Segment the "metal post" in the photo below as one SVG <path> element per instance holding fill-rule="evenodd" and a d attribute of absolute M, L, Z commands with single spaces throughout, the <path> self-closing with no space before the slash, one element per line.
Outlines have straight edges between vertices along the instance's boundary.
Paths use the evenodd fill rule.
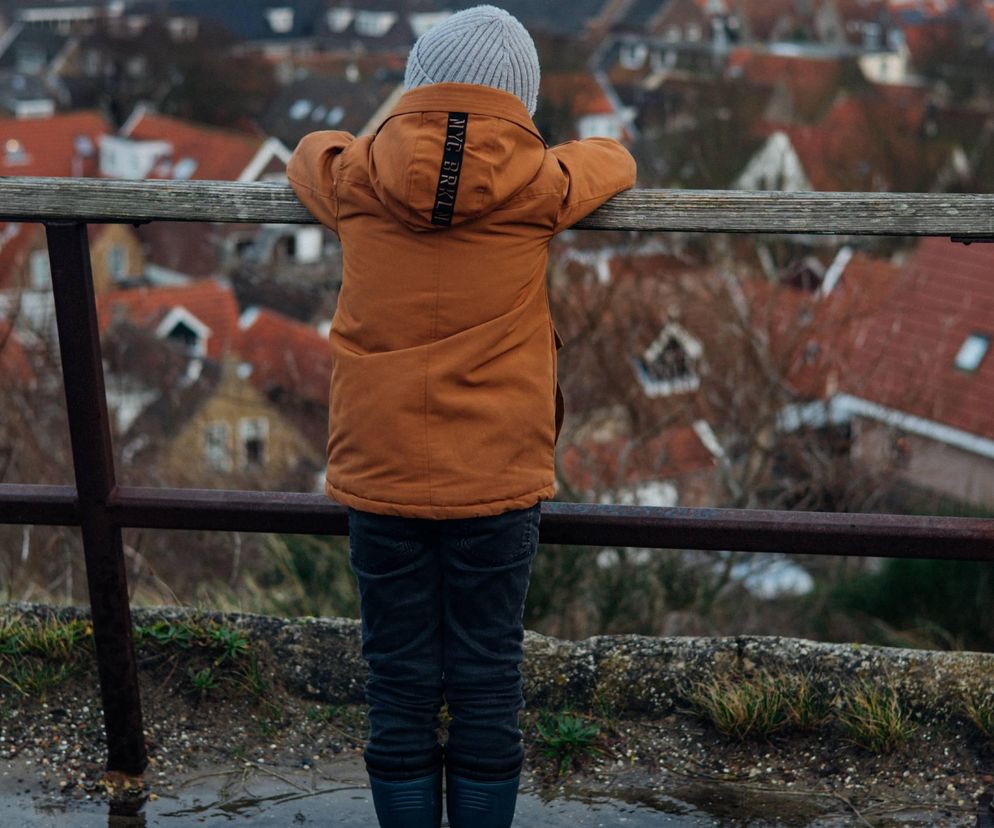
<path fill-rule="evenodd" d="M 121 530 L 110 518 L 106 506 L 116 486 L 86 224 L 78 223 L 50 223 L 46 227 L 80 519 L 108 749 L 107 769 L 138 775 L 147 765 Z"/>

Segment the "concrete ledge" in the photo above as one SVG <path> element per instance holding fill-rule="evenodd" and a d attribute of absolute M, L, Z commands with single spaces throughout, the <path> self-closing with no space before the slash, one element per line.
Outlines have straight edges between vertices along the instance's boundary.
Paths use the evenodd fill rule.
<path fill-rule="evenodd" d="M 848 644 L 833 644 L 778 637 L 663 638 L 629 635 L 598 636 L 581 641 L 565 641 L 526 631 L 523 674 L 526 705 L 530 708 L 557 708 L 567 704 L 575 710 L 596 712 L 606 710 L 617 716 L 657 718 L 671 713 L 686 682 L 749 674 L 763 670 L 782 676 L 807 676 L 815 687 L 830 693 L 863 680 L 895 688 L 904 708 L 926 721 L 954 717 L 961 692 L 988 694 L 994 685 L 994 654 L 966 652 L 938 652 Z M 300 697 L 334 703 L 363 703 L 367 670 L 361 654 L 361 629 L 359 620 L 309 617 L 289 619 L 249 614 L 211 612 L 178 607 L 132 608 L 134 624 L 148 625 L 158 621 L 213 621 L 240 628 L 253 645 L 271 654 L 278 680 L 290 691 Z M 0 606 L 0 619 L 13 617 L 74 619 L 90 617 L 88 608 L 19 603 Z"/>

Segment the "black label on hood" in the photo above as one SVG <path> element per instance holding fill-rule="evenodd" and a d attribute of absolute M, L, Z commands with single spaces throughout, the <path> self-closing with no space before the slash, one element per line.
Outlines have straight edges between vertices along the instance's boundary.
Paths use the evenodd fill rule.
<path fill-rule="evenodd" d="M 464 152 L 468 119 L 468 113 L 449 113 L 446 137 L 431 221 L 433 225 L 447 227 L 451 225 L 455 209 L 455 205 Z"/>

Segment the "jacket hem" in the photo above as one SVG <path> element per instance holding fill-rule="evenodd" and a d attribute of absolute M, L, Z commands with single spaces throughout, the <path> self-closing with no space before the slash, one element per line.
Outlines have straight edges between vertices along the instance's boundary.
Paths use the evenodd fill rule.
<path fill-rule="evenodd" d="M 382 501 L 361 497 L 342 490 L 325 481 L 325 494 L 331 499 L 348 507 L 377 514 L 415 518 L 442 519 L 495 516 L 511 510 L 530 508 L 540 501 L 550 499 L 555 495 L 557 488 L 555 482 L 527 494 L 488 502 L 452 505 L 407 504 Z"/>

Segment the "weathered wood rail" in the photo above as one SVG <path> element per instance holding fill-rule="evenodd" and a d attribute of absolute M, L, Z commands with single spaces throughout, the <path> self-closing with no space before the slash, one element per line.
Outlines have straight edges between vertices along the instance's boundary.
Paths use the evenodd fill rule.
<path fill-rule="evenodd" d="M 319 496 L 309 494 L 118 487 L 106 403 L 86 226 L 90 223 L 140 223 L 157 220 L 268 223 L 313 223 L 287 185 L 198 181 L 176 182 L 22 178 L 0 178 L 0 220 L 46 223 L 76 486 L 0 485 L 0 523 L 78 526 L 82 535 L 108 744 L 108 769 L 139 774 L 147 765 L 121 534 L 122 527 L 347 534 L 346 509 Z M 547 502 L 542 508 L 542 541 L 577 544 L 981 560 L 994 561 L 994 520 L 869 514 L 852 515 L 748 510 L 632 507 Z M 965 241 L 994 241 L 994 195 L 654 191 L 642 189 L 617 196 L 577 226 L 597 230 L 685 231 L 865 235 L 949 236 Z"/>
<path fill-rule="evenodd" d="M 582 229 L 611 230 L 784 233 L 846 235 L 887 235 L 981 237 L 994 238 L 994 194 L 855 193 L 662 190 L 634 190 L 620 194 L 575 226 Z M 0 177 L 0 220 L 140 223 L 157 220 L 268 223 L 315 223 L 287 184 L 215 181 L 137 181 Z"/>

